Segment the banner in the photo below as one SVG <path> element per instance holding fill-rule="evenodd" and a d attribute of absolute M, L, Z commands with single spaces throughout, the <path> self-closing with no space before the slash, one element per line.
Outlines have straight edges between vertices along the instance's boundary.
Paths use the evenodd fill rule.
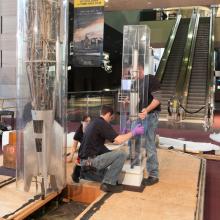
<path fill-rule="evenodd" d="M 99 7 L 103 6 L 104 8 L 104 0 L 75 0 L 74 3 L 74 8 L 84 7 L 88 7 L 101 6 Z"/>
<path fill-rule="evenodd" d="M 74 0 L 74 24 L 73 47 L 73 62 L 74 66 L 83 67 L 98 67 L 101 65 L 101 61 L 103 50 L 103 43 L 104 21 L 104 0 Z"/>

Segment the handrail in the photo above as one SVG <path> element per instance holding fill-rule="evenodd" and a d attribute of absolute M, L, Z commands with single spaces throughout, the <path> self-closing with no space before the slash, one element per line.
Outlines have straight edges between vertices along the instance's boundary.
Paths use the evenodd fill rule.
<path fill-rule="evenodd" d="M 67 97 L 70 98 L 72 96 L 86 96 L 84 95 L 90 96 L 105 95 L 113 95 L 118 93 L 118 90 L 114 89 L 115 90 L 103 90 L 87 91 L 79 91 L 69 92 L 67 93 Z"/>
<path fill-rule="evenodd" d="M 192 42 L 189 54 L 187 69 L 186 71 L 185 78 L 184 86 L 182 87 L 181 96 L 182 94 L 181 105 L 185 108 L 187 103 L 188 93 L 190 82 L 191 75 L 192 69 L 192 65 L 193 61 L 194 53 L 196 42 L 198 28 L 199 24 L 199 20 L 200 16 L 199 12 L 197 11 L 195 24 L 194 26 L 194 30 L 192 36 Z"/>
<path fill-rule="evenodd" d="M 214 28 L 216 12 L 216 7 L 212 7 L 214 8 L 211 8 L 210 25 L 209 36 L 209 50 L 208 67 L 207 86 L 206 106 L 205 113 L 206 125 L 208 128 L 212 124 L 213 118 L 213 109 L 214 91 L 213 85 L 214 83 L 214 42 Z"/>
<path fill-rule="evenodd" d="M 180 101 L 181 103 L 183 96 L 183 89 L 186 82 L 186 78 L 187 72 L 189 66 L 189 62 L 193 62 L 189 60 L 192 59 L 193 53 L 191 52 L 194 52 L 193 43 L 195 43 L 197 31 L 198 30 L 199 14 L 198 9 L 195 11 L 193 10 L 189 26 L 188 31 L 187 39 L 184 51 L 184 55 L 183 55 L 181 67 L 179 75 L 177 80 L 176 91 L 176 96 Z"/>
<path fill-rule="evenodd" d="M 176 20 L 176 22 L 171 31 L 171 33 L 168 40 L 166 44 L 165 50 L 162 57 L 156 74 L 158 77 L 159 81 L 161 81 L 163 77 L 164 73 L 164 72 L 169 55 L 171 51 L 172 46 L 177 32 L 178 26 L 179 28 L 180 21 L 182 16 L 179 14 L 178 13 Z"/>
<path fill-rule="evenodd" d="M 0 98 L 0 110 L 15 109 L 16 109 L 16 98 Z M 9 106 L 11 105 L 4 106 L 5 102 L 6 104 L 8 102 L 15 102 L 15 105 L 13 106 Z"/>

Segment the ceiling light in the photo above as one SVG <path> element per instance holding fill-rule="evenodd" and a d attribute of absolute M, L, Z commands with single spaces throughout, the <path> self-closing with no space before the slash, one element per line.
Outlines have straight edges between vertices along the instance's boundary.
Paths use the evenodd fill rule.
<path fill-rule="evenodd" d="M 106 3 L 110 2 L 108 1 L 110 0 L 105 0 Z"/>
<path fill-rule="evenodd" d="M 146 36 L 144 34 L 141 38 L 141 41 L 146 41 Z"/>

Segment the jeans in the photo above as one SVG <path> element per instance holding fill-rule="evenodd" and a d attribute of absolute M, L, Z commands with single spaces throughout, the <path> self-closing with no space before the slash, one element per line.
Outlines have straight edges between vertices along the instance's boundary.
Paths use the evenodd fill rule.
<path fill-rule="evenodd" d="M 91 181 L 102 182 L 106 171 L 108 169 L 104 169 L 98 170 L 97 169 L 93 167 L 85 168 L 87 167 L 82 167 L 80 174 L 80 178 L 83 179 L 89 180 Z"/>
<path fill-rule="evenodd" d="M 124 163 L 125 162 L 127 157 L 127 153 L 120 151 L 115 150 L 115 151 L 108 152 L 98 156 L 92 159 L 90 159 L 92 167 L 97 169 L 98 170 L 102 170 L 106 168 L 107 168 L 104 174 L 104 177 L 102 181 L 104 183 L 115 185 L 122 170 Z M 84 159 L 81 163 L 83 167 L 85 161 Z"/>
<path fill-rule="evenodd" d="M 132 127 L 131 128 L 135 127 L 138 123 L 142 124 L 143 127 L 144 125 L 144 137 L 146 142 L 145 142 L 144 146 L 146 150 L 147 155 L 146 166 L 149 176 L 156 177 L 158 178 L 159 174 L 158 168 L 159 166 L 157 154 L 155 139 L 156 135 L 156 130 L 158 126 L 159 113 L 158 111 L 154 111 L 156 112 L 149 113 L 145 119 L 143 120 L 138 119 L 132 123 Z M 140 136 L 136 136 L 135 139 L 135 150 L 137 154 L 140 153 L 141 143 L 141 138 Z"/>

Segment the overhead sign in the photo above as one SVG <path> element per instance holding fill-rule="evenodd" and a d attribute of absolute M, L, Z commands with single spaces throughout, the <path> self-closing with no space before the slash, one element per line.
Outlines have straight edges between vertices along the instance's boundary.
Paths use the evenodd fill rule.
<path fill-rule="evenodd" d="M 74 2 L 74 6 L 75 8 L 84 7 L 91 7 L 104 6 L 104 0 L 75 0 Z"/>
<path fill-rule="evenodd" d="M 101 64 L 101 59 L 103 51 L 103 43 L 104 21 L 104 0 L 74 0 L 74 23 L 73 46 L 73 62 L 74 66 L 83 67 L 87 66 L 99 67 Z"/>

